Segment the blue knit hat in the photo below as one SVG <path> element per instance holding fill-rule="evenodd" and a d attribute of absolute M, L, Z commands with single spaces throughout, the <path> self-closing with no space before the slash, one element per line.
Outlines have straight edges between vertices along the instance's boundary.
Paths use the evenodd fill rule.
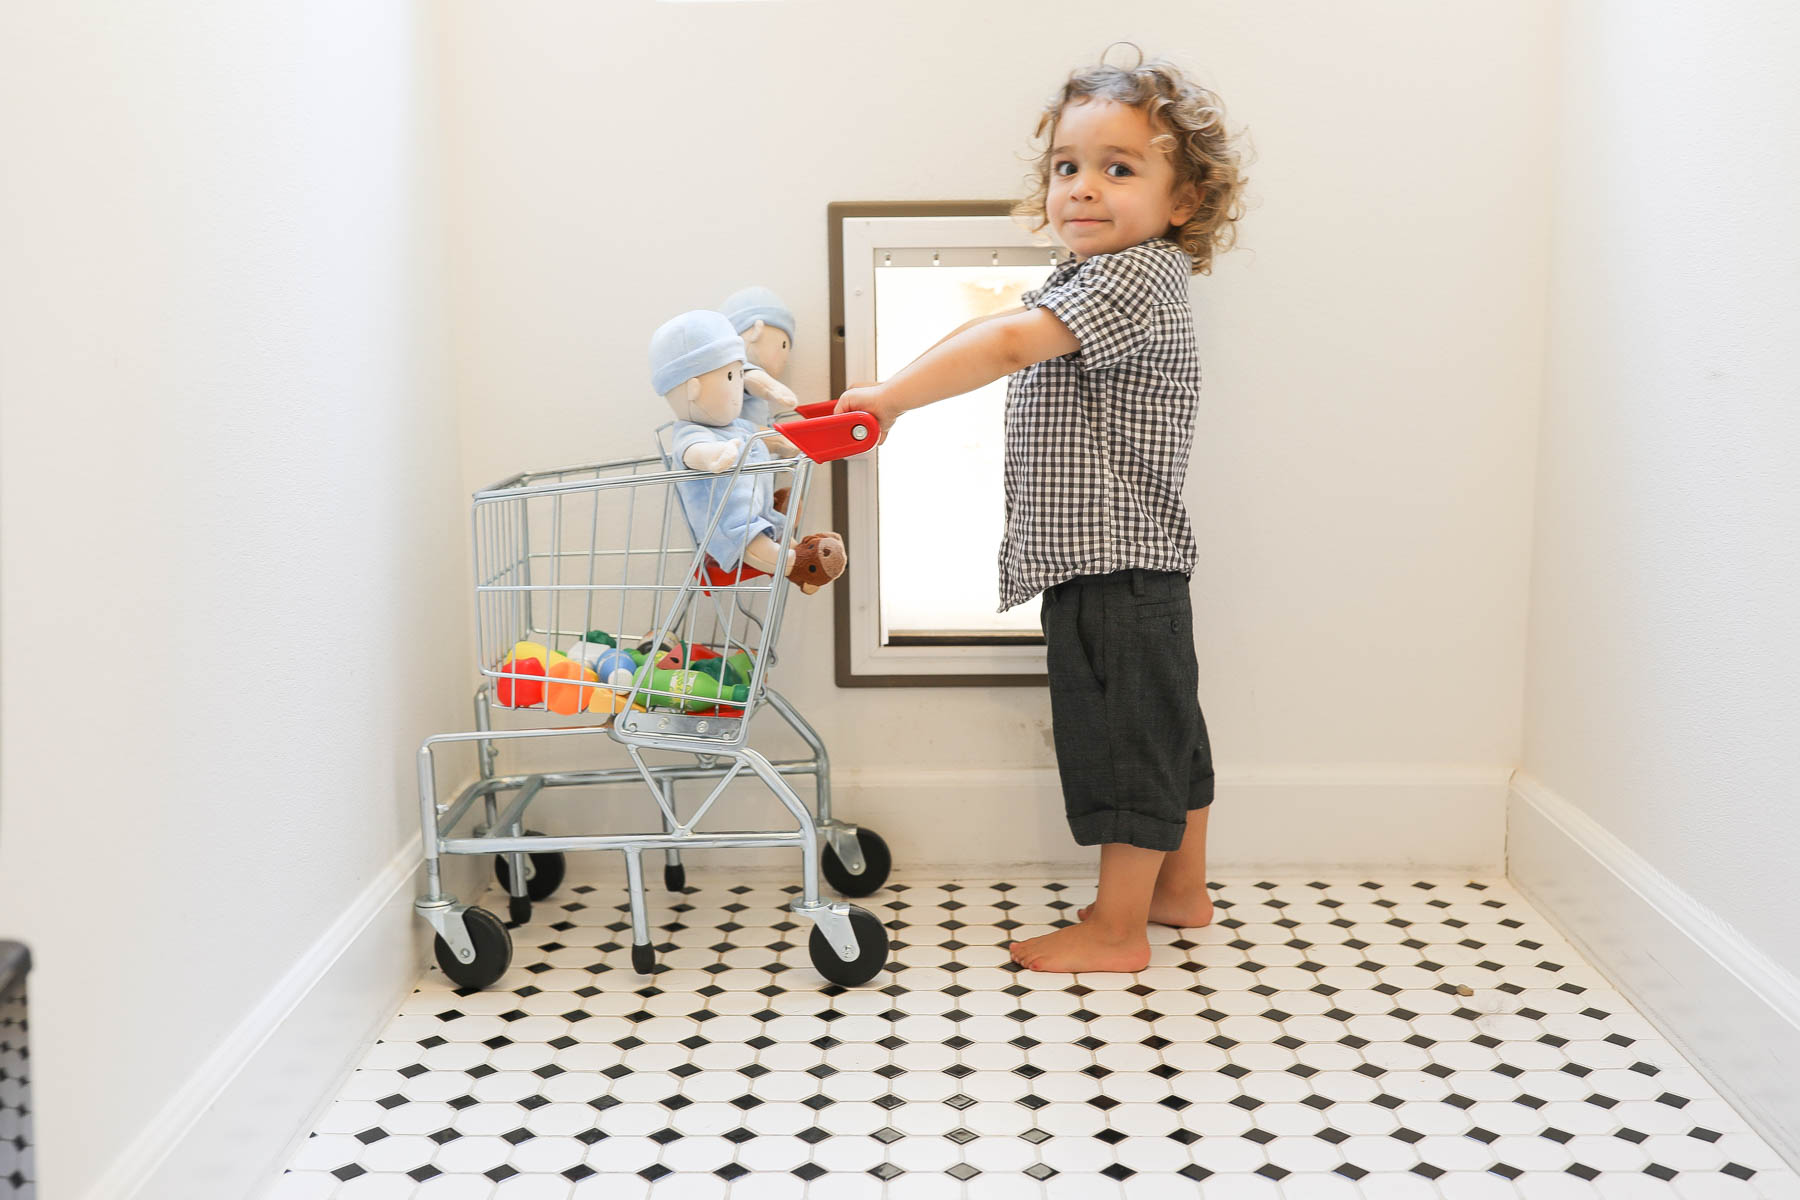
<path fill-rule="evenodd" d="M 795 335 L 795 321 L 792 313 L 773 291 L 765 287 L 753 286 L 738 291 L 726 300 L 720 311 L 730 319 L 735 330 L 741 334 L 757 320 L 784 331 L 792 339 Z"/>
<path fill-rule="evenodd" d="M 743 340 L 726 317 L 719 313 L 707 310 L 693 310 L 675 317 L 658 328 L 651 338 L 649 351 L 653 390 L 659 394 L 666 394 L 681 383 L 734 362 L 746 362 L 747 355 Z"/>

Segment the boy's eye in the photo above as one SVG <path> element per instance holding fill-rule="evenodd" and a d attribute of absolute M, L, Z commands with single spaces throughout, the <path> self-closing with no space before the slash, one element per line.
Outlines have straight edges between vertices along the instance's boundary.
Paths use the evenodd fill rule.
<path fill-rule="evenodd" d="M 1107 165 L 1106 172 L 1116 178 L 1128 177 L 1132 172 L 1130 168 L 1126 165 L 1122 163 L 1115 163 Z"/>
<path fill-rule="evenodd" d="M 1075 173 L 1074 163 L 1067 161 L 1059 161 L 1052 164 L 1052 174 L 1057 175 L 1065 176 Z"/>

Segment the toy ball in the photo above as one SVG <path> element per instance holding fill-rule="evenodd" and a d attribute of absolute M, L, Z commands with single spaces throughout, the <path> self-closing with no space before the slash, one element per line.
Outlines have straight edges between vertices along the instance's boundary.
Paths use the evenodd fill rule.
<path fill-rule="evenodd" d="M 590 665 L 600 681 L 615 687 L 630 687 L 637 665 L 630 654 L 618 649 L 608 649 L 594 658 Z"/>

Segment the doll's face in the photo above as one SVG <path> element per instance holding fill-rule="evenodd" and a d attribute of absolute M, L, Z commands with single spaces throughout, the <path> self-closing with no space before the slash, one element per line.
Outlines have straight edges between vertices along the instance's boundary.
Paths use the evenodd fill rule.
<path fill-rule="evenodd" d="M 759 320 L 743 333 L 750 360 L 769 374 L 779 379 L 784 375 L 789 356 L 791 340 L 787 332 Z"/>
<path fill-rule="evenodd" d="M 742 410 L 744 369 L 741 362 L 733 362 L 680 384 L 665 396 L 677 417 L 709 426 L 723 426 L 738 418 Z"/>

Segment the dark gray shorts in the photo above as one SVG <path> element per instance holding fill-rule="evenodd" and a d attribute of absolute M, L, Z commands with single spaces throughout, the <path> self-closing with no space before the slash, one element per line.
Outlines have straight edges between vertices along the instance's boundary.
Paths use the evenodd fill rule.
<path fill-rule="evenodd" d="M 1133 569 L 1104 575 L 1074 577 L 1043 592 L 1042 607 L 1055 746 L 1068 820 L 1077 844 L 1124 843 L 1152 850 L 1171 851 L 1181 846 L 1188 811 L 1209 806 L 1214 795 L 1214 774 L 1207 731 L 1197 696 L 1198 675 L 1188 581 L 1182 574 Z"/>

